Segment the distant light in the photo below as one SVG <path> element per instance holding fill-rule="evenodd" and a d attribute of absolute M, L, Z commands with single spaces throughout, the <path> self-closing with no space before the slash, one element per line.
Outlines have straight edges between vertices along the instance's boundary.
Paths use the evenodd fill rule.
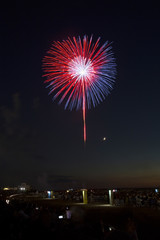
<path fill-rule="evenodd" d="M 51 191 L 47 191 L 48 195 L 48 198 L 51 198 Z"/>
<path fill-rule="evenodd" d="M 113 192 L 117 192 L 117 189 L 113 189 Z"/>
<path fill-rule="evenodd" d="M 20 187 L 21 192 L 22 191 L 25 191 L 26 190 L 25 187 Z"/>
<path fill-rule="evenodd" d="M 112 205 L 113 205 L 113 190 L 109 190 L 109 204 Z"/>
<path fill-rule="evenodd" d="M 10 189 L 6 187 L 4 188 L 2 189 L 4 190 L 8 190 Z"/>
<path fill-rule="evenodd" d="M 160 191 L 157 189 L 155 189 L 155 192 L 158 193 Z"/>
<path fill-rule="evenodd" d="M 73 188 L 71 188 L 65 191 L 68 193 L 71 191 L 73 191 Z"/>
<path fill-rule="evenodd" d="M 87 196 L 87 189 L 82 189 L 83 203 L 86 204 L 88 203 Z"/>
<path fill-rule="evenodd" d="M 103 137 L 103 141 L 106 141 L 106 137 Z"/>
<path fill-rule="evenodd" d="M 6 199 L 6 203 L 9 204 L 10 200 Z"/>

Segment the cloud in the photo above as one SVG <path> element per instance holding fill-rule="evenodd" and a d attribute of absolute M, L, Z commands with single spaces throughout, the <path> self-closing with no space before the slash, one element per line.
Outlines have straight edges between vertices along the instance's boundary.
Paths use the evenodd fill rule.
<path fill-rule="evenodd" d="M 35 174 L 37 171 L 37 163 L 39 167 L 45 161 L 40 145 L 38 136 L 34 133 L 37 131 L 33 121 L 32 106 L 27 104 L 28 111 L 32 114 L 28 115 L 26 109 L 22 103 L 19 93 L 17 93 L 12 96 L 11 104 L 0 107 L 0 175 L 2 180 L 1 183 L 7 183 L 12 185 L 16 181 L 25 181 L 30 178 L 34 182 L 35 178 Z M 6 178 L 8 174 L 9 178 Z"/>
<path fill-rule="evenodd" d="M 32 108 L 35 110 L 38 110 L 40 106 L 40 101 L 39 97 L 35 97 L 33 100 L 33 104 Z"/>
<path fill-rule="evenodd" d="M 0 109 L 0 115 L 2 119 L 1 118 L 2 124 L 2 126 L 1 131 L 2 131 L 6 134 L 10 136 L 15 134 L 18 128 L 19 128 L 19 124 L 20 112 L 21 105 L 19 95 L 18 93 L 17 93 L 12 96 L 12 106 L 11 108 L 4 106 L 3 105 Z"/>
<path fill-rule="evenodd" d="M 37 177 L 37 182 L 38 186 L 41 186 L 41 189 L 39 190 L 43 190 L 50 189 L 50 187 L 48 183 L 48 177 L 47 173 L 43 173 L 43 174 Z"/>
<path fill-rule="evenodd" d="M 54 189 L 54 190 L 74 188 L 79 188 L 81 187 L 80 180 L 76 179 L 76 177 L 72 176 L 59 175 L 53 174 L 49 174 L 45 172 L 41 175 L 37 177 L 37 184 L 43 188 L 41 189 Z"/>

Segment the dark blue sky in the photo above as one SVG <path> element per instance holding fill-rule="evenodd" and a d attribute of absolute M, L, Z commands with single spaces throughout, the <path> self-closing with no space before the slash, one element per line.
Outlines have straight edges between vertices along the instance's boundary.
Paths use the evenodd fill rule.
<path fill-rule="evenodd" d="M 69 3 L 56 5 L 52 2 L 31 6 L 27 3 L 18 3 L 11 7 L 3 6 L 0 10 L 0 78 L 1 82 L 0 93 L 0 186 L 15 186 L 23 182 L 42 188 L 53 188 L 51 189 L 86 187 L 106 187 L 159 186 L 160 178 L 160 143 L 159 139 L 160 127 L 160 113 L 159 109 L 160 101 L 159 93 L 160 89 L 160 59 L 160 32 L 159 28 L 160 22 L 159 7 L 153 2 L 143 5 L 135 1 L 119 3 L 107 1 L 87 4 L 84 0 L 70 5 Z M 113 50 L 117 65 L 117 77 L 113 90 L 103 103 L 87 112 L 87 143 L 85 149 L 83 143 L 83 124 L 81 111 L 64 111 L 63 105 L 59 106 L 56 101 L 52 103 L 52 97 L 48 95 L 48 91 L 45 87 L 42 76 L 42 59 L 54 40 L 62 40 L 70 36 L 83 37 L 84 34 L 93 35 L 95 40 L 101 35 L 101 44 L 108 40 L 112 43 Z M 102 142 L 104 135 L 107 140 Z"/>

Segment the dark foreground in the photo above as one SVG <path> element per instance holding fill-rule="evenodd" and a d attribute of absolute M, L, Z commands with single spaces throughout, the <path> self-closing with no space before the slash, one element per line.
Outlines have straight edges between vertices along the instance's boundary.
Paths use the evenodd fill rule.
<path fill-rule="evenodd" d="M 5 202 L 1 202 L 0 207 L 0 224 L 1 228 L 0 239 L 20 239 L 18 240 L 25 239 L 73 239 L 77 240 L 84 239 L 102 239 L 106 240 L 113 239 L 140 239 L 144 240 L 153 239 L 160 239 L 160 210 L 157 208 L 133 207 L 114 207 L 108 205 L 90 204 L 76 204 L 63 201 L 49 200 L 44 200 L 28 201 L 22 200 L 24 201 L 14 201 L 7 205 Z"/>

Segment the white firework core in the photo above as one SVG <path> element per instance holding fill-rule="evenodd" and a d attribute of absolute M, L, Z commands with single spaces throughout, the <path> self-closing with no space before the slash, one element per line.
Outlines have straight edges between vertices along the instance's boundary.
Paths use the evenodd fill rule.
<path fill-rule="evenodd" d="M 79 57 L 76 57 L 69 62 L 68 66 L 68 70 L 69 74 L 73 77 L 71 78 L 77 78 L 77 80 L 91 80 L 91 79 L 95 74 L 94 69 L 92 63 L 90 59 L 86 60 L 87 59 L 82 56 L 77 56 Z"/>

